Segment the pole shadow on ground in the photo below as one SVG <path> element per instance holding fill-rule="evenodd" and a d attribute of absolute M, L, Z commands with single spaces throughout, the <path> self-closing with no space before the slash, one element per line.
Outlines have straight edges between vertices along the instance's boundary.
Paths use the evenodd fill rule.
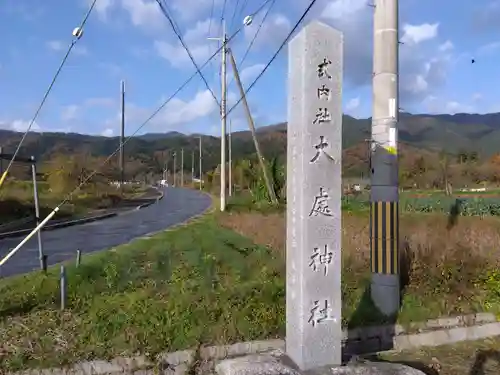
<path fill-rule="evenodd" d="M 396 334 L 395 326 L 397 325 L 398 313 L 391 316 L 386 316 L 379 311 L 372 301 L 370 286 L 368 284 L 363 293 L 359 303 L 354 313 L 352 314 L 348 323 L 348 333 L 343 352 L 343 359 L 345 363 L 353 363 L 366 361 L 377 362 L 387 362 L 375 353 L 394 349 L 393 342 L 393 338 Z M 403 297 L 410 280 L 413 260 L 413 255 L 408 242 L 405 240 L 399 244 L 400 264 L 399 268 L 400 282 L 400 304 L 402 303 Z M 421 371 L 428 375 L 438 375 L 437 371 L 420 362 L 395 361 L 395 362 L 412 367 Z"/>
<path fill-rule="evenodd" d="M 491 371 L 485 372 L 485 367 L 490 360 L 494 360 L 500 367 L 500 352 L 495 350 L 481 350 L 476 354 L 475 361 L 473 365 L 470 370 L 469 375 L 485 375 L 490 373 L 494 373 L 495 371 L 489 372 Z"/>

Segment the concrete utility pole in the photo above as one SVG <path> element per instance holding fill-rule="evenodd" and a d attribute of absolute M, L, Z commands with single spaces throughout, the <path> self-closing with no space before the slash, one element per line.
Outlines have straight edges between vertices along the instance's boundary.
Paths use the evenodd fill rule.
<path fill-rule="evenodd" d="M 119 163 L 120 171 L 120 186 L 122 190 L 123 188 L 125 178 L 125 174 L 124 167 L 125 169 L 124 154 L 124 148 L 125 134 L 124 136 L 125 128 L 125 83 L 122 79 L 121 84 L 121 124 L 120 147 L 120 159 Z"/>
<path fill-rule="evenodd" d="M 200 178 L 199 187 L 200 192 L 202 189 L 203 180 L 202 167 L 202 138 L 200 135 L 199 140 L 199 180 Z"/>
<path fill-rule="evenodd" d="M 173 155 L 173 186 L 176 187 L 176 152 L 174 152 Z"/>
<path fill-rule="evenodd" d="M 242 100 L 243 106 L 244 106 L 252 136 L 257 155 L 262 172 L 266 187 L 271 201 L 277 205 L 278 201 L 274 191 L 271 185 L 267 170 L 265 165 L 263 156 L 261 152 L 259 143 L 256 134 L 255 126 L 253 120 L 246 98 L 245 92 L 242 85 L 239 74 L 233 54 L 231 50 L 229 50 L 229 54 L 232 67 L 236 82 L 239 89 Z"/>
<path fill-rule="evenodd" d="M 229 197 L 231 197 L 233 188 L 232 187 L 232 123 L 230 119 L 229 124 L 229 131 L 228 135 L 229 151 L 228 175 L 229 187 Z"/>
<path fill-rule="evenodd" d="M 192 164 L 191 167 L 191 181 L 194 186 L 194 165 L 195 153 L 193 149 L 191 157 Z"/>
<path fill-rule="evenodd" d="M 221 165 L 220 176 L 221 180 L 220 195 L 220 211 L 225 211 L 226 205 L 226 101 L 227 97 L 226 88 L 226 62 L 227 44 L 227 40 L 225 20 L 223 18 L 222 23 L 223 33 L 222 37 L 216 38 L 207 38 L 210 40 L 217 40 L 222 42 L 221 57 L 222 66 L 221 69 L 221 80 L 222 82 L 221 87 Z"/>
<path fill-rule="evenodd" d="M 181 148 L 181 187 L 185 186 L 184 185 L 184 150 L 185 149 Z"/>
<path fill-rule="evenodd" d="M 371 205 L 370 226 L 371 268 L 372 273 L 371 294 L 374 303 L 382 313 L 388 316 L 398 312 L 400 300 L 399 255 L 398 243 L 399 237 L 399 209 L 397 139 L 397 128 L 399 103 L 398 80 L 399 69 L 398 64 L 399 35 L 398 0 L 376 0 L 374 11 L 374 38 L 372 120 L 371 161 Z"/>

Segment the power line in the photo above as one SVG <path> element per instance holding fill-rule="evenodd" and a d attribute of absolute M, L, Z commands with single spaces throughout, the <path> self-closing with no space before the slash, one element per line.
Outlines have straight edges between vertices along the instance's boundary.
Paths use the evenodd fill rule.
<path fill-rule="evenodd" d="M 272 8 L 276 2 L 276 0 L 270 0 L 272 1 L 265 14 L 264 15 L 262 20 L 257 30 L 247 48 L 239 64 L 240 68 L 242 66 L 251 49 L 254 44 L 256 39 L 260 32 Z M 229 83 L 228 86 L 234 81 L 234 76 Z"/>
<path fill-rule="evenodd" d="M 160 112 L 182 89 L 189 84 L 198 73 L 199 72 L 195 72 L 162 104 L 124 141 L 122 145 L 121 145 L 100 164 L 101 165 L 91 173 L 71 192 L 53 209 L 51 213 L 47 215 L 43 221 L 35 228 L 13 249 L 0 261 L 0 267 L 4 264 L 34 235 L 59 211 L 62 206 L 72 199 L 73 195 L 95 175 L 98 173 L 99 169 L 103 166 L 117 154 L 123 146 L 129 142 L 136 134 Z M 212 60 L 220 51 L 223 48 L 221 47 L 201 66 L 201 70 L 212 61 Z M 253 17 L 261 11 L 270 0 L 266 0 L 251 16 Z M 233 35 L 228 38 L 228 43 L 241 31 L 244 26 L 242 25 Z"/>
<path fill-rule="evenodd" d="M 76 43 L 81 37 L 83 32 L 83 28 L 85 25 L 97 1 L 98 0 L 94 0 L 91 4 L 80 25 L 74 32 L 74 38 L 70 44 L 68 49 L 58 68 L 37 109 L 34 115 L 20 141 L 7 167 L 0 178 L 0 187 L 2 186 L 12 165 L 15 160 L 24 141 L 36 120 L 48 97 L 59 75 Z"/>
<path fill-rule="evenodd" d="M 220 24 L 220 28 L 222 28 L 222 23 L 225 17 L 224 18 L 226 8 L 227 0 L 224 0 L 222 9 L 221 13 Z"/>
<path fill-rule="evenodd" d="M 245 9 L 248 4 L 248 0 L 244 0 L 244 1 L 240 9 L 240 10 L 239 16 L 240 18 L 243 13 Z"/>
<path fill-rule="evenodd" d="M 212 0 L 212 2 L 209 21 L 208 33 L 207 38 L 210 37 L 211 33 L 212 21 L 214 12 L 215 4 L 215 0 Z M 212 60 L 210 64 L 213 69 L 213 62 Z"/>
<path fill-rule="evenodd" d="M 168 11 L 161 2 L 160 0 L 156 0 L 162 12 L 169 22 L 174 32 L 178 38 L 181 44 L 186 51 L 190 59 L 204 83 L 207 88 L 218 105 L 221 106 L 218 100 L 208 83 L 193 57 L 188 47 L 185 43 L 180 33 Z"/>
<path fill-rule="evenodd" d="M 233 26 L 235 18 L 239 3 L 240 3 L 240 0 L 237 0 L 237 1 L 234 8 L 233 15 L 232 14 L 229 30 L 231 30 Z"/>
<path fill-rule="evenodd" d="M 245 91 L 245 97 L 252 88 L 253 88 L 260 78 L 262 77 L 269 67 L 274 61 L 289 40 L 292 35 L 296 30 L 307 15 L 316 2 L 318 0 L 312 0 L 308 7 L 307 7 L 302 15 L 296 23 L 283 42 L 267 64 L 252 83 Z M 242 97 L 226 112 L 226 117 L 238 106 L 243 99 Z"/>

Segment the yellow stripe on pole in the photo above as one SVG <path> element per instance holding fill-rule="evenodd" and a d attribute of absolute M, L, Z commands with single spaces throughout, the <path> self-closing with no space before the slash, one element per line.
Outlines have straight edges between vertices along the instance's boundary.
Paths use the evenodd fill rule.
<path fill-rule="evenodd" d="M 5 171 L 0 178 L 0 187 L 2 186 L 7 176 L 7 171 Z"/>
<path fill-rule="evenodd" d="M 393 146 L 386 146 L 384 147 L 387 152 L 392 155 L 397 155 L 397 148 Z"/>

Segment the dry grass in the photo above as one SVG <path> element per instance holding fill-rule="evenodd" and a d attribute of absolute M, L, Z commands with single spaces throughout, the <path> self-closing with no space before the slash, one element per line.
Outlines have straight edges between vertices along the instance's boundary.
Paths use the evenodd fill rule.
<path fill-rule="evenodd" d="M 452 229 L 448 230 L 448 217 L 441 215 L 420 215 L 402 215 L 401 220 L 401 238 L 400 245 L 403 255 L 409 259 L 406 288 L 404 293 L 403 308 L 399 316 L 400 322 L 420 320 L 443 315 L 452 315 L 480 311 L 500 312 L 500 275 L 497 269 L 500 263 L 500 219 L 488 218 L 461 217 Z M 369 223 L 367 215 L 343 213 L 343 282 L 344 308 L 350 311 L 359 303 L 361 296 L 369 281 Z M 285 249 L 285 216 L 281 213 L 262 214 L 255 212 L 231 212 L 225 215 L 219 215 L 219 222 L 224 226 L 252 239 L 258 244 L 265 245 L 279 252 L 284 259 Z"/>

